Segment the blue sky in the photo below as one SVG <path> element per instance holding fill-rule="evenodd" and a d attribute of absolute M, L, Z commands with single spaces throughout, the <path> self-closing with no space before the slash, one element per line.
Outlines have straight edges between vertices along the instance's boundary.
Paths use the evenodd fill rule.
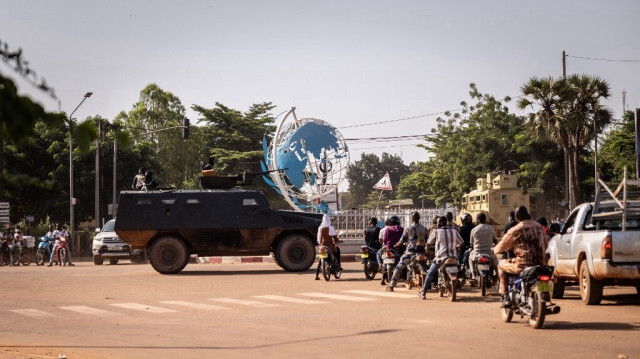
<path fill-rule="evenodd" d="M 141 89 L 153 82 L 178 96 L 188 109 L 193 103 L 211 108 L 217 102 L 245 112 L 251 104 L 269 101 L 277 105 L 274 115 L 296 105 L 298 117 L 317 117 L 339 127 L 418 116 L 414 119 L 389 124 L 342 129 L 345 138 L 427 134 L 434 125 L 436 116 L 420 116 L 458 108 L 461 100 L 468 100 L 468 83 L 475 82 L 481 92 L 498 96 L 518 96 L 520 86 L 533 76 L 561 76 L 561 51 L 570 55 L 595 58 L 640 60 L 638 41 L 640 5 L 638 1 L 377 1 L 64 1 L 0 0 L 0 40 L 22 49 L 31 66 L 55 88 L 63 110 L 70 113 L 88 90 L 95 93 L 75 115 L 80 118 L 96 115 L 111 119 L 122 110 L 128 111 L 137 100 Z M 640 62 L 598 61 L 568 57 L 567 72 L 599 75 L 611 84 L 611 98 L 606 102 L 618 117 L 622 111 L 622 90 L 626 89 L 629 109 L 640 107 Z M 361 152 L 400 154 L 406 162 L 426 159 L 428 153 L 413 146 L 419 141 L 351 144 L 351 160 L 359 160 Z M 48 110 L 57 110 L 58 104 L 20 80 L 20 92 L 39 100 Z M 1 74 L 17 77 L 7 65 L 0 62 Z M 187 112 L 193 123 L 198 118 L 191 110 Z"/>

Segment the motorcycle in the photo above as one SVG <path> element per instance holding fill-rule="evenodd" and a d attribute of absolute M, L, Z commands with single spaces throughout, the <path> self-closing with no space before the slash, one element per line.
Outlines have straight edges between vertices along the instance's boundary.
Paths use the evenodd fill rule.
<path fill-rule="evenodd" d="M 56 258 L 60 266 L 64 266 L 68 264 L 69 264 L 69 251 L 68 238 L 66 237 L 61 236 L 60 238 L 59 236 L 59 241 L 56 256 Z"/>
<path fill-rule="evenodd" d="M 341 275 L 341 271 L 337 259 L 332 250 L 325 246 L 321 246 L 319 249 L 319 263 L 323 277 L 325 281 L 329 281 L 332 274 L 336 279 L 339 279 Z"/>
<path fill-rule="evenodd" d="M 376 249 L 367 245 L 363 245 L 361 248 L 361 263 L 363 264 L 365 277 L 370 280 L 374 280 L 375 276 L 379 269 L 379 266 L 376 259 L 377 253 Z"/>
<path fill-rule="evenodd" d="M 18 265 L 18 262 L 24 266 L 30 265 L 32 259 L 31 256 L 32 253 L 30 249 L 34 247 L 30 246 L 26 243 L 26 239 L 22 239 L 17 245 L 14 249 L 14 265 Z"/>
<path fill-rule="evenodd" d="M 481 295 L 486 297 L 486 290 L 497 283 L 497 279 L 493 273 L 497 270 L 493 267 L 490 256 L 485 254 L 481 254 L 474 260 L 474 266 L 476 269 L 475 276 L 478 280 L 478 285 L 481 289 Z"/>
<path fill-rule="evenodd" d="M 416 253 L 412 256 L 408 266 L 407 267 L 408 269 L 407 280 L 404 285 L 409 289 L 412 289 L 414 287 L 422 288 L 427 272 L 432 260 L 433 256 L 429 257 L 425 250 L 424 246 L 417 246 Z"/>
<path fill-rule="evenodd" d="M 387 249 L 386 247 L 382 247 L 382 255 L 381 255 L 383 263 L 382 270 L 382 278 L 381 285 L 385 285 L 386 282 L 391 282 L 394 270 L 400 259 L 400 252 L 396 249 Z"/>
<path fill-rule="evenodd" d="M 36 265 L 40 266 L 44 265 L 45 261 L 50 259 L 47 253 L 51 253 L 53 246 L 53 242 L 51 238 L 44 236 L 40 238 L 40 243 L 38 244 L 38 248 L 36 252 L 35 259 Z M 46 248 L 50 249 L 47 252 Z"/>
<path fill-rule="evenodd" d="M 8 242 L 6 239 L 3 239 L 0 245 L 0 266 L 8 265 L 10 262 L 10 255 L 9 251 Z"/>
<path fill-rule="evenodd" d="M 458 261 L 456 257 L 447 257 L 440 265 L 438 270 L 439 274 L 436 284 L 436 290 L 438 290 L 440 297 L 444 297 L 445 293 L 449 298 L 451 302 L 456 301 L 457 290 L 459 289 L 460 283 L 460 276 L 464 275 L 460 271 L 458 265 Z"/>
<path fill-rule="evenodd" d="M 503 321 L 508 322 L 512 320 L 514 314 L 519 314 L 522 318 L 526 315 L 529 319 L 529 325 L 536 330 L 543 326 L 547 314 L 556 314 L 560 312 L 560 307 L 550 301 L 552 289 L 553 266 L 538 265 L 525 268 L 520 275 L 509 275 L 508 280 L 507 293 L 510 303 L 501 307 L 501 314 Z"/>

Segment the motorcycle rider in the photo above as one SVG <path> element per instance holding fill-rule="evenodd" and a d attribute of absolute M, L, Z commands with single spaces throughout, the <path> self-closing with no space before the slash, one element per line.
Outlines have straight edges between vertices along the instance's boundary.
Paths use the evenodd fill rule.
<path fill-rule="evenodd" d="M 145 167 L 140 167 L 142 168 L 139 168 L 138 172 L 134 177 L 132 185 L 132 189 L 139 190 L 141 190 L 145 178 L 144 175 L 146 171 Z"/>
<path fill-rule="evenodd" d="M 474 227 L 471 214 L 467 213 L 464 213 L 460 216 L 462 225 L 459 229 L 460 235 L 464 243 L 463 246 L 459 252 L 459 256 L 458 259 L 459 263 L 465 263 L 467 259 L 465 255 L 466 255 L 466 250 L 470 248 L 471 240 L 471 232 Z"/>
<path fill-rule="evenodd" d="M 452 212 L 448 211 L 445 215 L 447 219 L 447 226 L 451 228 L 455 229 L 459 231 L 459 227 L 455 222 L 453 219 L 454 217 Z"/>
<path fill-rule="evenodd" d="M 489 255 L 494 270 L 497 270 L 498 266 L 498 261 L 497 256 L 493 253 L 492 248 L 495 243 L 497 243 L 497 237 L 494 228 L 490 225 L 486 224 L 486 213 L 481 212 L 476 215 L 476 226 L 471 231 L 471 242 L 472 250 L 469 256 L 469 267 L 473 269 L 474 277 L 477 270 L 475 267 L 476 259 L 480 257 L 480 255 Z"/>
<path fill-rule="evenodd" d="M 384 227 L 380 230 L 379 235 L 379 241 L 381 245 L 383 243 L 384 235 L 387 229 L 390 225 L 390 221 L 388 217 L 384 223 Z M 376 259 L 379 265 L 379 268 L 382 269 L 382 248 L 380 247 L 377 252 L 376 257 Z"/>
<path fill-rule="evenodd" d="M 60 237 L 66 237 L 68 241 L 70 238 L 69 232 L 66 229 L 66 227 L 59 223 L 56 228 L 52 235 L 55 241 L 48 266 L 51 267 L 53 262 L 54 257 L 57 258 L 60 256 L 58 254 L 60 246 L 59 244 L 60 242 Z M 69 266 L 76 266 L 72 263 L 71 256 L 71 250 L 67 251 L 68 256 Z M 59 263 L 61 265 L 63 264 Z"/>
<path fill-rule="evenodd" d="M 544 265 L 545 253 L 548 243 L 547 237 L 542 226 L 538 223 L 532 220 L 530 214 L 525 206 L 519 206 L 515 211 L 515 219 L 518 223 L 505 234 L 502 239 L 494 248 L 494 253 L 499 254 L 512 248 L 516 258 L 502 259 L 498 265 L 500 280 L 499 292 L 502 296 L 502 307 L 510 306 L 509 298 L 506 294 L 507 286 L 508 274 L 520 274 L 524 268 L 536 265 Z"/>
<path fill-rule="evenodd" d="M 54 227 L 51 223 L 48 228 L 49 228 L 49 231 L 45 234 L 45 238 L 47 242 L 55 240 L 54 239 Z M 45 245 L 44 247 L 45 253 L 49 256 L 47 257 L 51 258 L 51 252 L 49 248 L 49 244 L 47 243 L 46 247 Z"/>
<path fill-rule="evenodd" d="M 9 247 L 10 259 L 10 266 L 13 266 L 14 259 L 14 255 L 19 255 L 18 253 L 14 253 L 14 251 L 18 252 L 20 247 L 21 246 L 23 241 L 23 237 L 20 226 L 16 225 L 15 229 L 11 238 L 10 239 L 8 249 Z M 17 265 L 19 265 L 19 262 L 17 262 Z"/>
<path fill-rule="evenodd" d="M 405 251 L 395 268 L 390 283 L 386 290 L 389 291 L 393 291 L 399 276 L 409 263 L 412 257 L 419 249 L 420 246 L 423 252 L 425 252 L 425 248 L 428 230 L 420 224 L 420 215 L 417 211 L 412 214 L 412 219 L 413 225 L 405 230 L 404 234 L 396 246 L 403 243 L 407 243 Z"/>
<path fill-rule="evenodd" d="M 385 227 L 386 229 L 383 236 L 383 246 L 387 248 L 387 250 L 391 250 L 392 248 L 396 248 L 396 243 L 397 245 L 400 241 L 404 232 L 404 228 L 400 226 L 400 218 L 394 215 L 389 218 L 389 226 Z M 386 283 L 384 274 L 382 277 L 381 285 L 385 285 Z"/>
<path fill-rule="evenodd" d="M 332 252 L 338 264 L 339 270 L 342 270 L 340 258 L 340 250 L 335 244 L 339 243 L 339 240 L 335 232 L 334 228 L 331 224 L 329 214 L 325 213 L 323 216 L 322 222 L 319 228 L 317 234 L 317 242 L 319 245 L 328 247 Z M 319 280 L 319 274 L 321 270 L 320 261 L 318 263 L 315 280 Z"/>
<path fill-rule="evenodd" d="M 376 217 L 371 217 L 369 227 L 364 230 L 365 241 L 366 245 L 372 248 L 377 252 L 381 248 L 381 244 L 379 240 L 379 234 L 381 230 L 377 225 L 378 221 Z M 376 258 L 379 265 L 381 261 Z"/>
<path fill-rule="evenodd" d="M 456 249 L 461 246 L 462 246 L 463 242 L 457 230 L 447 226 L 447 217 L 444 216 L 439 218 L 438 223 L 438 228 L 431 231 L 427 242 L 427 246 L 435 243 L 435 257 L 429 269 L 421 290 L 418 294 L 421 299 L 426 299 L 426 293 L 431 281 L 433 280 L 441 264 L 449 257 L 456 257 Z"/>

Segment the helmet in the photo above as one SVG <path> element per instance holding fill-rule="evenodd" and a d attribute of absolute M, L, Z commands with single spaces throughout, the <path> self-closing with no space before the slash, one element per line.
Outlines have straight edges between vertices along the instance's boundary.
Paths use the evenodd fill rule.
<path fill-rule="evenodd" d="M 460 215 L 460 219 L 462 223 L 466 222 L 467 221 L 472 221 L 472 217 L 471 214 L 467 213 L 463 213 Z"/>
<path fill-rule="evenodd" d="M 392 226 L 395 225 L 400 225 L 400 219 L 399 217 L 394 215 L 395 216 L 390 217 L 390 223 Z"/>

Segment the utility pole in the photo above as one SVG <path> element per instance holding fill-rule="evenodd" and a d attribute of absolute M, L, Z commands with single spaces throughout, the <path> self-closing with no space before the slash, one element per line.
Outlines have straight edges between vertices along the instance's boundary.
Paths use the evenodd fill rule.
<path fill-rule="evenodd" d="M 640 179 L 640 108 L 636 108 L 635 111 L 635 138 L 636 152 L 635 156 L 636 170 L 636 180 Z"/>
<path fill-rule="evenodd" d="M 569 196 L 571 184 L 569 180 L 568 171 L 569 170 L 568 165 L 568 154 L 565 148 L 564 150 L 564 169 L 565 179 L 564 183 L 565 195 L 565 202 L 568 207 L 569 211 L 571 210 L 570 195 Z M 563 79 L 566 79 L 566 53 L 564 49 L 562 52 L 562 73 Z"/>
<path fill-rule="evenodd" d="M 623 89 L 622 92 L 622 97 L 623 111 L 622 110 L 623 117 L 626 110 L 626 93 L 627 93 L 625 89 Z"/>

